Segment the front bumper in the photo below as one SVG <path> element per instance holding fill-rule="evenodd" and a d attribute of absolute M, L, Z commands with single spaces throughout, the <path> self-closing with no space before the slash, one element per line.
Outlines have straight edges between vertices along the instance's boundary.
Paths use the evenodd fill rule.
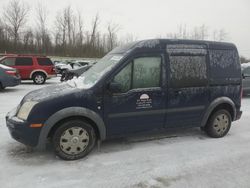
<path fill-rule="evenodd" d="M 32 147 L 36 147 L 38 143 L 39 133 L 40 135 L 40 129 L 36 128 L 30 128 L 30 123 L 26 121 L 23 121 L 16 117 L 17 116 L 11 116 L 14 114 L 13 111 L 9 113 L 8 113 L 6 117 L 6 124 L 9 130 L 9 132 L 12 138 L 19 142 Z"/>

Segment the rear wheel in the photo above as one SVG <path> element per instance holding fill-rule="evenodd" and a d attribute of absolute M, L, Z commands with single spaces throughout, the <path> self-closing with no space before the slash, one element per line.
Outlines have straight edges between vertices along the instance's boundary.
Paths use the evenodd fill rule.
<path fill-rule="evenodd" d="M 32 77 L 34 83 L 40 85 L 45 83 L 46 79 L 46 75 L 43 73 L 35 73 Z"/>
<path fill-rule="evenodd" d="M 220 138 L 226 135 L 230 129 L 231 125 L 232 118 L 231 117 L 230 113 L 226 110 L 219 110 L 213 114 L 209 119 L 206 126 L 205 125 L 205 129 L 204 129 L 208 136 L 215 138 Z"/>
<path fill-rule="evenodd" d="M 53 138 L 53 143 L 55 154 L 62 159 L 67 160 L 74 160 L 82 158 L 86 156 L 93 148 L 95 144 L 96 140 L 95 132 L 92 126 L 88 123 L 81 120 L 71 120 L 64 123 L 56 130 L 54 135 Z"/>

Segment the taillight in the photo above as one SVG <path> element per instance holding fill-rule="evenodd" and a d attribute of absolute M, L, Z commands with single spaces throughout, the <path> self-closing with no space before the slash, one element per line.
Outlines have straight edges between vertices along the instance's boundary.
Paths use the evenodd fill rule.
<path fill-rule="evenodd" d="M 18 69 L 16 69 L 16 77 L 20 77 L 20 75 Z"/>
<path fill-rule="evenodd" d="M 5 72 L 10 75 L 15 76 L 16 76 L 16 71 L 12 70 L 6 70 Z"/>

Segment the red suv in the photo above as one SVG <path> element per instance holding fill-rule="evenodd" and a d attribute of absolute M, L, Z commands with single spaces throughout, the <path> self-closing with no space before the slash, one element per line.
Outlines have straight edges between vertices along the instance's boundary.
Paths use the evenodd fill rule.
<path fill-rule="evenodd" d="M 52 62 L 49 58 L 45 56 L 33 55 L 20 55 L 8 54 L 0 59 L 0 64 L 2 64 L 18 69 L 20 76 L 22 80 L 33 80 L 35 84 L 44 84 L 46 80 L 46 79 L 57 76 L 56 75 L 54 66 Z"/>

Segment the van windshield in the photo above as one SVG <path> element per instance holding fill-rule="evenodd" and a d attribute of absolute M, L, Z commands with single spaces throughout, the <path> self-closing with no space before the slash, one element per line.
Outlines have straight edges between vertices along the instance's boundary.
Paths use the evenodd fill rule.
<path fill-rule="evenodd" d="M 74 78 L 74 79 L 68 81 L 67 83 L 72 86 L 75 87 L 79 88 L 86 89 L 90 88 L 96 84 L 101 78 L 103 76 L 108 72 L 123 58 L 122 54 L 108 54 L 105 56 L 96 63 L 89 69 L 85 72 L 78 78 Z"/>

